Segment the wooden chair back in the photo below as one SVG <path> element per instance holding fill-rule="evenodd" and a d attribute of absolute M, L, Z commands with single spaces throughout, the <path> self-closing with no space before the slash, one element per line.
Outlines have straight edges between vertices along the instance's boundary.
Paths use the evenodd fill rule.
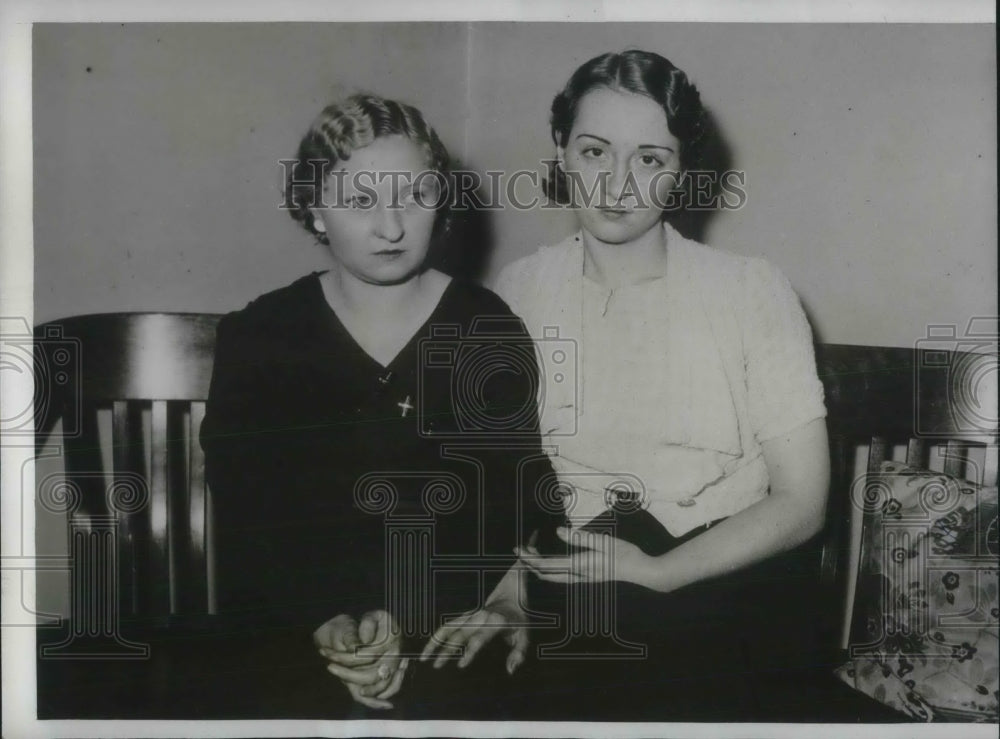
<path fill-rule="evenodd" d="M 77 354 L 59 368 L 70 376 L 50 385 L 53 390 L 39 419 L 40 442 L 60 418 L 64 424 L 63 449 L 66 477 L 80 501 L 69 514 L 75 525 L 99 519 L 113 518 L 117 536 L 117 605 L 119 619 L 156 627 L 186 620 L 202 619 L 211 611 L 210 496 L 204 481 L 204 460 L 198 437 L 212 372 L 217 315 L 149 313 L 116 313 L 79 316 L 45 324 L 36 328 L 36 366 L 51 372 L 56 364 L 47 352 L 57 340 L 64 351 Z M 99 416 L 110 414 L 110 455 L 102 452 Z"/>

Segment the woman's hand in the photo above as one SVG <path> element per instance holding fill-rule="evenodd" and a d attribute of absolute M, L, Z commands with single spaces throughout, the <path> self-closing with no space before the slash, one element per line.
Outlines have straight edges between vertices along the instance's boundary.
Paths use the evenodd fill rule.
<path fill-rule="evenodd" d="M 542 580 L 566 584 L 594 582 L 625 581 L 648 587 L 655 559 L 645 554 L 635 545 L 607 534 L 562 527 L 556 529 L 558 537 L 578 549 L 567 556 L 542 556 L 531 546 L 515 548 L 521 561 Z"/>
<path fill-rule="evenodd" d="M 401 644 L 400 632 L 391 615 L 383 610 L 367 612 L 358 623 L 347 614 L 341 614 L 326 622 L 314 632 L 314 641 L 322 656 L 329 660 L 327 669 L 344 683 L 355 701 L 374 709 L 390 709 L 394 706 L 388 700 L 399 691 L 409 660 L 400 658 Z"/>
<path fill-rule="evenodd" d="M 423 650 L 419 660 L 426 661 L 437 652 L 437 657 L 433 665 L 436 670 L 444 665 L 446 661 L 460 654 L 458 667 L 463 668 L 470 664 L 480 650 L 498 634 L 502 634 L 511 648 L 506 661 L 507 673 L 512 674 L 524 660 L 529 643 L 527 615 L 517 604 L 508 600 L 499 600 L 490 603 L 482 609 L 471 611 L 447 623 L 434 633 Z"/>

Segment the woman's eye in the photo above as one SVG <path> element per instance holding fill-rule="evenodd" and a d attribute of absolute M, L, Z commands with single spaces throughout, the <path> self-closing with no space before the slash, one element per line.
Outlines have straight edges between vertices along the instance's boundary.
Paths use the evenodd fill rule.
<path fill-rule="evenodd" d="M 348 203 L 349 207 L 353 209 L 366 209 L 371 207 L 372 201 L 371 197 L 367 195 L 354 195 L 349 198 Z"/>
<path fill-rule="evenodd" d="M 662 166 L 663 162 L 657 157 L 653 155 L 648 154 L 640 155 L 640 162 L 645 166 L 653 167 L 657 167 Z"/>
<path fill-rule="evenodd" d="M 601 147 L 594 146 L 585 148 L 583 151 L 583 155 L 589 158 L 597 158 L 603 156 L 604 151 Z"/>

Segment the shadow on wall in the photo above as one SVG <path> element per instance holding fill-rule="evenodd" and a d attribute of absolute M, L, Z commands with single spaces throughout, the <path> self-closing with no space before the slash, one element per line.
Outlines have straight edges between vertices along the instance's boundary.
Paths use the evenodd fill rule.
<path fill-rule="evenodd" d="M 702 153 L 699 162 L 692 168 L 710 175 L 704 179 L 708 184 L 700 195 L 695 196 L 693 183 L 689 178 L 685 203 L 692 204 L 697 196 L 715 204 L 712 208 L 685 208 L 667 216 L 667 220 L 684 236 L 704 244 L 713 243 L 708 233 L 713 220 L 720 210 L 720 204 L 724 200 L 731 204 L 736 203 L 731 186 L 728 193 L 723 190 L 723 175 L 735 169 L 732 151 L 717 119 L 710 110 L 706 110 L 706 128 Z M 819 331 L 811 309 L 804 297 L 800 295 L 800 302 L 813 332 L 814 343 L 826 343 Z"/>
<path fill-rule="evenodd" d="M 456 278 L 482 283 L 493 251 L 496 247 L 495 228 L 490 210 L 471 207 L 463 207 L 452 210 L 450 228 L 444 235 L 431 260 L 432 266 Z M 481 182 L 476 188 L 468 191 L 466 202 L 488 202 Z M 468 171 L 468 166 L 463 162 L 455 162 L 454 171 Z"/>
<path fill-rule="evenodd" d="M 702 152 L 698 162 L 693 165 L 692 169 L 710 174 L 704 180 L 701 192 L 696 195 L 694 181 L 689 177 L 685 202 L 688 206 L 667 216 L 667 220 L 684 236 L 702 243 L 708 243 L 707 232 L 712 219 L 719 210 L 718 206 L 724 194 L 721 186 L 723 174 L 731 170 L 733 166 L 732 151 L 723 134 L 716 118 L 711 111 L 706 111 L 706 127 Z M 695 202 L 696 197 L 702 202 L 716 203 L 715 207 L 694 209 L 689 206 Z M 733 202 L 733 196 L 729 194 L 728 199 Z"/>

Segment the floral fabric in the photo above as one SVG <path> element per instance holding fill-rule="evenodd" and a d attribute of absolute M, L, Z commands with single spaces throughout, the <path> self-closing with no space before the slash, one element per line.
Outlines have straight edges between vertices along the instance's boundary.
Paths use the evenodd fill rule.
<path fill-rule="evenodd" d="M 869 480 L 859 503 L 866 508 L 850 660 L 835 673 L 849 685 L 914 718 L 924 720 L 998 721 L 998 627 L 997 490 L 893 462 L 884 462 L 879 475 Z"/>

